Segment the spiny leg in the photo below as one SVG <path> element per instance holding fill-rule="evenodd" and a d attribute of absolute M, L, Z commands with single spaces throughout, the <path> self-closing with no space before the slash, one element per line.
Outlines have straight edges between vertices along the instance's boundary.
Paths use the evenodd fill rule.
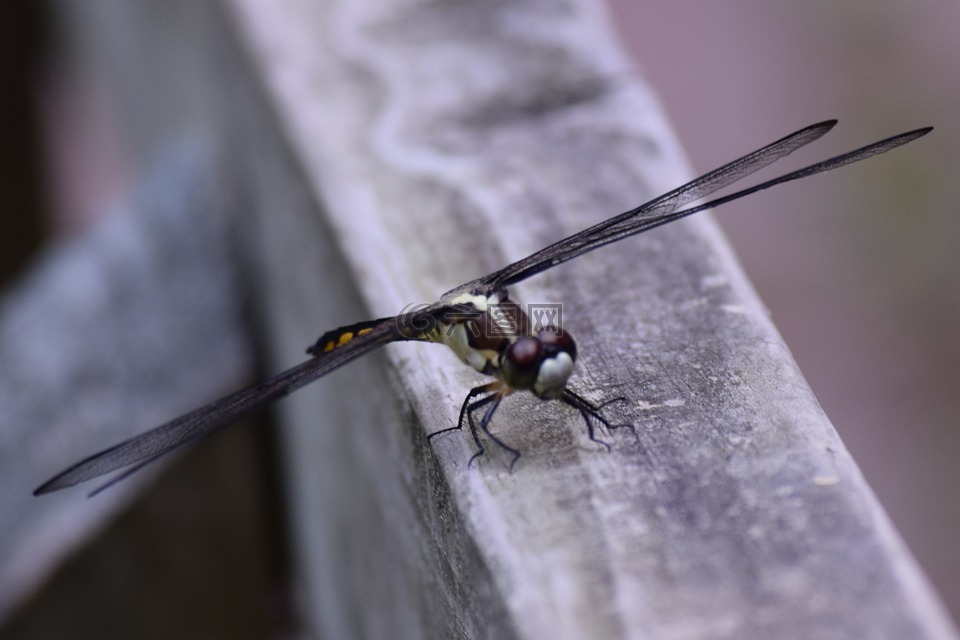
<path fill-rule="evenodd" d="M 436 431 L 428 435 L 428 442 L 435 437 L 453 431 L 461 430 L 468 408 L 471 404 L 471 400 L 475 397 L 487 393 L 492 393 L 501 389 L 503 385 L 498 379 L 487 384 L 477 387 L 471 389 L 463 402 L 456 425 L 452 427 L 447 428 Z"/>
<path fill-rule="evenodd" d="M 497 379 L 487 384 L 471 389 L 462 404 L 456 426 L 440 430 L 428 435 L 428 441 L 436 436 L 453 431 L 462 429 L 465 417 L 470 428 L 470 432 L 478 451 L 469 460 L 468 467 L 472 465 L 474 460 L 485 453 L 485 448 L 480 438 L 473 412 L 493 402 L 493 406 L 488 408 L 480 422 L 480 427 L 487 436 L 498 445 L 514 454 L 514 458 L 511 464 L 511 468 L 520 454 L 514 449 L 507 445 L 489 431 L 488 426 L 497 407 L 502 399 L 507 393 L 502 382 Z M 484 394 L 491 394 L 478 400 L 473 399 Z"/>
<path fill-rule="evenodd" d="M 627 423 L 613 424 L 602 416 L 601 410 L 606 406 L 615 402 L 626 401 L 626 397 L 618 397 L 596 405 L 569 389 L 564 389 L 561 396 L 561 401 L 577 409 L 581 414 L 587 425 L 589 439 L 606 447 L 608 451 L 611 449 L 610 445 L 596 437 L 596 430 L 593 420 L 599 421 L 608 431 L 623 428 L 627 428 L 637 437 L 634 425 Z"/>
<path fill-rule="evenodd" d="M 491 402 L 495 402 L 494 407 L 499 405 L 498 394 L 495 393 L 469 404 L 469 396 L 463 407 L 462 414 L 466 416 L 470 429 L 471 435 L 477 447 L 477 451 L 470 459 L 468 463 L 468 468 L 471 466 L 475 458 L 483 454 L 485 449 L 479 436 L 475 422 L 472 415 L 473 411 Z"/>
<path fill-rule="evenodd" d="M 468 469 L 476 459 L 486 452 L 478 436 L 476 423 L 473 415 L 474 411 L 489 403 L 493 403 L 485 411 L 480 423 L 480 428 L 488 438 L 505 450 L 514 455 L 509 467 L 511 472 L 515 463 L 521 456 L 520 452 L 506 444 L 489 430 L 489 424 L 502 399 L 509 393 L 510 389 L 504 388 L 496 393 L 470 404 L 466 409 L 466 413 L 473 437 L 478 447 L 478 451 L 471 457 L 468 463 Z"/>

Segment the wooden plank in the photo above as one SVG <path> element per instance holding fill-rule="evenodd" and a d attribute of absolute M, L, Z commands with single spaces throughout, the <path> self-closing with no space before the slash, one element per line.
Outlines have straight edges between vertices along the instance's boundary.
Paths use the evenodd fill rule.
<path fill-rule="evenodd" d="M 611 456 L 591 450 L 576 419 L 542 405 L 515 403 L 500 416 L 499 433 L 526 453 L 514 474 L 494 452 L 477 470 L 465 470 L 465 439 L 447 438 L 436 446 L 448 483 L 439 501 L 430 456 L 410 470 L 408 459 L 422 451 L 422 436 L 397 437 L 404 413 L 369 391 L 402 384 L 428 432 L 450 424 L 458 408 L 445 373 L 450 359 L 422 348 L 391 350 L 399 378 L 384 373 L 376 360 L 328 393 L 296 400 L 296 451 L 313 462 L 294 466 L 292 483 L 312 506 L 302 508 L 305 558 L 318 558 L 305 578 L 332 634 L 360 625 L 371 635 L 390 629 L 427 636 L 454 630 L 473 636 L 566 637 L 636 635 L 816 635 L 828 632 L 898 637 L 938 630 L 936 609 L 882 514 L 709 223 L 701 220 L 589 258 L 527 287 L 526 299 L 562 295 L 569 327 L 580 337 L 590 392 L 627 393 L 633 402 L 624 415 L 642 428 L 639 448 L 618 440 Z M 646 93 L 625 81 L 616 51 L 604 48 L 588 4 L 561 18 L 541 15 L 531 8 L 411 8 L 397 12 L 335 3 L 311 6 L 290 19 L 253 2 L 241 2 L 243 24 L 261 53 L 285 118 L 300 144 L 323 139 L 315 175 L 375 316 L 440 291 L 642 199 L 636 184 L 672 185 L 682 168 Z M 435 568 L 445 566 L 455 579 L 434 587 Z M 425 256 L 422 246 L 454 248 Z M 488 594 L 482 607 L 465 594 Z M 641 149 L 668 149 L 653 160 Z M 458 523 L 450 540 L 441 524 Z M 357 504 L 380 504 L 375 516 Z M 338 88 L 310 100 L 318 87 Z"/>
<path fill-rule="evenodd" d="M 708 219 L 671 227 L 561 268 L 522 288 L 527 302 L 562 301 L 568 328 L 578 336 L 583 354 L 577 385 L 595 399 L 624 394 L 630 403 L 616 416 L 638 425 L 639 443 L 611 434 L 612 454 L 591 446 L 577 417 L 550 405 L 518 399 L 500 410 L 497 433 L 525 454 L 512 474 L 503 452 L 491 451 L 476 469 L 467 469 L 469 438 L 452 436 L 436 441 L 434 458 L 422 435 L 454 423 L 461 393 L 474 378 L 457 370 L 448 355 L 418 345 L 393 349 L 291 403 L 292 480 L 307 592 L 319 609 L 317 626 L 331 635 L 515 637 L 948 637 L 950 627 Z M 305 158 L 372 315 L 391 314 L 408 302 L 423 300 L 676 184 L 686 169 L 649 93 L 634 82 L 593 3 L 570 3 L 563 14 L 535 4 L 497 6 L 452 4 L 376 5 L 336 2 L 289 7 L 249 0 L 233 3 L 285 123 Z M 758 145 L 784 132 L 769 132 L 748 145 Z M 292 262 L 279 270 L 278 281 L 297 267 Z"/>
<path fill-rule="evenodd" d="M 466 433 L 427 441 L 426 435 L 454 424 L 464 392 L 478 379 L 441 348 L 397 344 L 284 401 L 288 494 L 296 576 L 309 629 L 326 637 L 909 637 L 956 637 L 937 601 L 822 412 L 711 220 L 703 216 L 603 250 L 545 274 L 519 288 L 524 302 L 562 302 L 565 326 L 577 337 L 582 354 L 573 386 L 594 400 L 624 395 L 628 402 L 610 407 L 612 417 L 636 424 L 638 439 L 611 433 L 609 453 L 589 441 L 579 417 L 561 407 L 516 396 L 497 413 L 495 433 L 525 454 L 510 473 L 509 456 L 493 447 L 474 469 L 466 466 L 473 449 Z M 144 43 L 143 59 L 123 60 L 138 99 L 164 111 L 171 128 L 201 122 L 222 150 L 229 182 L 244 196 L 236 223 L 270 331 L 274 368 L 295 364 L 316 334 L 336 325 L 398 312 L 678 184 L 690 173 L 652 95 L 630 71 L 596 2 L 540 3 L 383 3 L 223 0 L 234 35 L 211 6 L 179 2 L 163 23 L 145 9 L 103 1 L 123 38 Z M 153 54 L 184 38 L 195 57 L 180 83 L 195 93 L 158 90 L 180 67 Z M 732 157 L 788 132 L 760 132 Z M 140 122 L 142 145 L 167 135 Z"/>

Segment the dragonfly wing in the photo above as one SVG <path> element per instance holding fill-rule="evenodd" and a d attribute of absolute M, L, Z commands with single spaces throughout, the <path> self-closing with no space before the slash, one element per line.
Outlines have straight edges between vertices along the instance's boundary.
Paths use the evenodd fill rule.
<path fill-rule="evenodd" d="M 884 153 L 921 137 L 933 130 L 931 126 L 900 134 L 802 168 L 752 186 L 687 209 L 671 212 L 654 218 L 640 217 L 625 221 L 620 225 L 612 226 L 591 238 L 589 247 L 583 249 L 579 254 L 648 230 L 707 209 L 711 209 L 777 185 L 801 179 L 836 169 Z M 535 271 L 521 277 L 530 277 Z M 560 261 L 568 260 L 571 256 Z"/>
<path fill-rule="evenodd" d="M 592 239 L 614 233 L 619 227 L 640 220 L 656 220 L 669 215 L 681 207 L 712 194 L 746 177 L 820 138 L 837 124 L 837 120 L 829 120 L 809 126 L 726 164 L 635 208 L 597 224 L 493 273 L 460 286 L 445 295 L 471 290 L 481 286 L 507 286 L 593 249 Z"/>
<path fill-rule="evenodd" d="M 50 493 L 117 470 L 132 467 L 96 490 L 95 494 L 157 459 L 215 433 L 251 413 L 352 361 L 388 343 L 408 339 L 401 331 L 395 318 L 384 318 L 374 323 L 364 323 L 369 330 L 326 351 L 257 385 L 232 394 L 87 458 L 68 468 L 36 489 L 35 495 Z"/>
<path fill-rule="evenodd" d="M 835 121 L 828 121 L 802 130 L 779 141 L 721 167 L 646 204 L 575 234 L 501 270 L 460 287 L 456 291 L 487 285 L 506 286 L 520 281 L 592 250 L 703 210 L 710 209 L 768 188 L 842 167 L 888 151 L 925 135 L 931 131 L 931 126 L 900 134 L 783 175 L 754 186 L 691 208 L 677 211 L 677 207 L 699 199 L 748 175 L 821 136 L 832 127 Z"/>

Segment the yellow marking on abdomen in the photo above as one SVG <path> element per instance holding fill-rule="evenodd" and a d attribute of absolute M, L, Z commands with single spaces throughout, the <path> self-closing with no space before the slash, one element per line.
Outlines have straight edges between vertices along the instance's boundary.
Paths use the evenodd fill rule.
<path fill-rule="evenodd" d="M 374 330 L 371 326 L 357 330 L 355 334 L 353 331 L 345 331 L 334 338 L 325 343 L 324 348 L 324 352 L 329 352 L 344 345 L 357 337 L 361 337 L 370 333 Z"/>

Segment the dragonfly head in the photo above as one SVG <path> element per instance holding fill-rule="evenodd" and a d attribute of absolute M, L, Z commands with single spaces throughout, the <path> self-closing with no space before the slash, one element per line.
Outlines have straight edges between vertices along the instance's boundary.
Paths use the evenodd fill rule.
<path fill-rule="evenodd" d="M 545 327 L 535 336 L 523 336 L 512 343 L 501 353 L 499 367 L 502 380 L 511 388 L 519 390 L 529 390 L 542 399 L 555 399 L 560 397 L 572 372 L 576 356 L 576 347 L 571 335 L 551 325 Z"/>

